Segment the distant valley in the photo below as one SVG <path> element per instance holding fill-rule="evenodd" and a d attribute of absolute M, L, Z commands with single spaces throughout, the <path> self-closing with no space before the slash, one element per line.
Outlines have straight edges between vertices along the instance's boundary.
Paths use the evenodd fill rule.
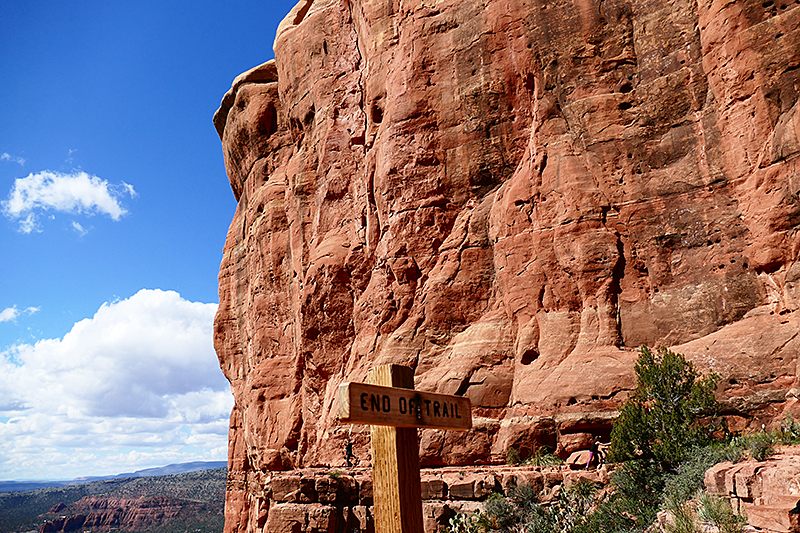
<path fill-rule="evenodd" d="M 106 531 L 113 529 L 134 533 L 176 533 L 190 530 L 197 533 L 219 533 L 223 530 L 226 468 L 207 469 L 221 463 L 187 463 L 114 476 L 106 479 L 90 481 L 77 479 L 60 486 L 53 486 L 20 492 L 0 492 L 0 533 L 26 533 L 30 532 L 63 533 L 74 531 Z"/>

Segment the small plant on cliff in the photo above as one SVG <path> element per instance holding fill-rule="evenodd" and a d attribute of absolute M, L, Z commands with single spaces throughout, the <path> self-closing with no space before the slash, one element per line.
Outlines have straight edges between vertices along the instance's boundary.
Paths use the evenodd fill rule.
<path fill-rule="evenodd" d="M 462 513 L 459 513 L 449 519 L 448 527 L 445 529 L 445 533 L 478 533 L 478 529 L 476 523 L 476 517 Z"/>
<path fill-rule="evenodd" d="M 685 459 L 692 448 L 709 444 L 712 440 L 712 428 L 699 422 L 702 418 L 717 415 L 718 405 L 713 393 L 718 381 L 717 375 L 701 378 L 684 356 L 662 347 L 655 353 L 646 347 L 642 347 L 635 368 L 637 379 L 637 387 L 620 409 L 620 413 L 611 433 L 610 459 L 617 462 L 634 461 L 653 464 L 666 471 L 671 471 Z"/>
<path fill-rule="evenodd" d="M 554 454 L 552 450 L 546 447 L 538 447 L 532 455 L 522 463 L 526 465 L 539 466 L 553 466 L 562 464 L 565 462 Z"/>
<path fill-rule="evenodd" d="M 753 434 L 737 436 L 733 440 L 733 444 L 747 450 L 752 458 L 761 461 L 773 453 L 775 446 L 786 445 L 800 444 L 800 423 L 797 422 L 790 416 L 784 419 L 780 426 L 768 432 L 763 430 Z"/>
<path fill-rule="evenodd" d="M 506 463 L 513 466 L 521 464 L 523 460 L 521 454 L 517 449 L 513 448 L 509 448 L 506 452 Z"/>
<path fill-rule="evenodd" d="M 509 448 L 506 453 L 506 464 L 511 465 L 552 466 L 562 464 L 564 461 L 554 455 L 551 449 L 545 446 L 538 446 L 529 457 L 523 458 L 522 454 L 515 448 Z"/>

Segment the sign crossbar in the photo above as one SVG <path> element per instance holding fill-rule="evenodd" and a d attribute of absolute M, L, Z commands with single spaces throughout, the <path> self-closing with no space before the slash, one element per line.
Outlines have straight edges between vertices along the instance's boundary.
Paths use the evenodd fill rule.
<path fill-rule="evenodd" d="M 458 430 L 467 430 L 471 428 L 470 401 L 465 397 L 421 392 L 411 389 L 380 386 L 363 383 L 344 383 L 339 388 L 339 418 L 343 423 L 377 425 L 412 428 L 428 428 Z"/>

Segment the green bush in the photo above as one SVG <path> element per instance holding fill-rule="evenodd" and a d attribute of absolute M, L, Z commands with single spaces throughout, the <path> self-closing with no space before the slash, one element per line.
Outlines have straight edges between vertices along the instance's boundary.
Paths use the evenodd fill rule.
<path fill-rule="evenodd" d="M 735 462 L 741 458 L 743 450 L 741 446 L 731 442 L 715 442 L 707 446 L 691 448 L 685 461 L 679 465 L 675 472 L 668 474 L 665 478 L 663 499 L 667 500 L 672 499 L 684 501 L 692 497 L 703 488 L 704 475 L 707 470 L 717 463 L 728 461 Z"/>
<path fill-rule="evenodd" d="M 752 434 L 739 436 L 733 439 L 733 444 L 748 451 L 751 457 L 760 461 L 772 454 L 775 446 L 784 445 L 800 444 L 800 423 L 797 422 L 790 416 L 783 420 L 781 426 L 769 432 L 762 431 Z"/>
<path fill-rule="evenodd" d="M 585 521 L 595 503 L 596 485 L 586 481 L 579 481 L 561 490 L 557 499 L 546 504 L 540 503 L 538 496 L 529 484 L 515 488 L 506 496 L 499 494 L 492 494 L 485 502 L 482 510 L 471 517 L 460 514 L 450 520 L 446 533 L 479 533 L 502 532 L 539 533 L 569 533 L 577 530 Z"/>
<path fill-rule="evenodd" d="M 564 463 L 564 461 L 554 454 L 551 449 L 544 447 L 538 447 L 532 455 L 522 463 L 526 465 L 539 466 L 556 466 Z"/>
<path fill-rule="evenodd" d="M 713 394 L 718 378 L 714 375 L 702 379 L 690 363 L 681 355 L 662 347 L 656 353 L 643 346 L 636 364 L 637 387 L 620 409 L 620 413 L 612 430 L 609 459 L 619 464 L 612 476 L 613 494 L 601 502 L 580 528 L 580 533 L 642 531 L 652 523 L 659 508 L 664 505 L 668 495 L 675 504 L 675 510 L 682 511 L 681 505 L 700 488 L 704 471 L 716 457 L 712 452 L 698 452 L 712 443 L 713 426 L 699 423 L 705 418 L 713 420 L 719 407 Z M 680 527 L 688 527 L 685 522 L 675 524 Z"/>
<path fill-rule="evenodd" d="M 552 450 L 544 446 L 540 446 L 535 449 L 533 453 L 528 458 L 523 458 L 522 454 L 517 449 L 509 448 L 506 452 L 506 464 L 514 466 L 519 465 L 544 466 L 552 466 L 562 464 L 565 462 L 553 454 Z"/>
<path fill-rule="evenodd" d="M 748 449 L 751 456 L 758 461 L 762 461 L 773 452 L 774 446 L 778 441 L 777 435 L 773 433 L 764 432 L 760 432 L 749 436 L 746 440 Z"/>
<path fill-rule="evenodd" d="M 475 517 L 463 513 L 459 513 L 449 519 L 449 524 L 445 531 L 447 533 L 478 533 Z"/>
<path fill-rule="evenodd" d="M 690 501 L 670 500 L 667 504 L 667 508 L 672 512 L 672 522 L 665 525 L 666 533 L 699 533 L 694 508 Z"/>
<path fill-rule="evenodd" d="M 722 533 L 741 533 L 745 524 L 744 518 L 734 513 L 728 500 L 704 493 L 699 497 L 698 518 L 702 521 L 714 525 Z"/>
<path fill-rule="evenodd" d="M 637 387 L 620 409 L 620 414 L 612 430 L 609 459 L 618 462 L 636 460 L 656 463 L 665 471 L 672 470 L 683 461 L 691 448 L 708 444 L 712 441 L 712 428 L 699 423 L 701 418 L 717 415 L 718 406 L 713 393 L 719 378 L 714 375 L 700 379 L 691 362 L 687 362 L 683 356 L 662 347 L 654 354 L 648 347 L 641 347 L 639 357 L 635 367 L 637 378 Z"/>
<path fill-rule="evenodd" d="M 506 452 L 506 464 L 513 466 L 521 464 L 523 460 L 520 453 L 517 449 L 513 448 L 509 448 Z"/>
<path fill-rule="evenodd" d="M 482 512 L 478 514 L 476 522 L 479 531 L 504 531 L 520 521 L 520 509 L 509 499 L 500 494 L 494 493 L 486 501 Z"/>
<path fill-rule="evenodd" d="M 790 414 L 784 420 L 779 431 L 780 435 L 780 444 L 800 444 L 800 423 L 796 422 Z"/>

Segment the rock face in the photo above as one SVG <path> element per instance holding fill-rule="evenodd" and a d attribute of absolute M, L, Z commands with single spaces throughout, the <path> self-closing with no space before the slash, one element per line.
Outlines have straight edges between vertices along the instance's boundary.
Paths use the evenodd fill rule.
<path fill-rule="evenodd" d="M 708 492 L 728 498 L 735 512 L 746 517 L 748 525 L 760 531 L 783 533 L 796 533 L 800 531 L 800 516 L 796 508 L 800 502 L 800 448 L 796 447 L 784 447 L 764 461 L 751 460 L 736 464 L 728 462 L 717 464 L 705 473 L 705 485 Z"/>
<path fill-rule="evenodd" d="M 335 423 L 335 390 L 345 380 L 361 380 L 374 364 L 397 363 L 415 367 L 416 388 L 470 397 L 476 429 L 463 435 L 426 430 L 421 437 L 423 465 L 501 462 L 510 448 L 527 454 L 540 443 L 558 447 L 562 455 L 580 448 L 594 434 L 606 437 L 616 408 L 633 385 L 637 345 L 669 345 L 723 378 L 718 391 L 734 430 L 767 423 L 797 409 L 800 314 L 800 157 L 800 0 L 671 0 L 425 0 L 301 0 L 280 25 L 275 41 L 276 59 L 237 77 L 214 118 L 238 207 L 229 231 L 220 272 L 220 303 L 215 332 L 216 349 L 235 396 L 230 435 L 228 532 L 254 525 L 261 511 L 248 498 L 253 484 L 269 471 L 312 465 L 342 465 L 344 441 L 351 437 L 357 458 L 368 462 L 367 434 Z"/>

